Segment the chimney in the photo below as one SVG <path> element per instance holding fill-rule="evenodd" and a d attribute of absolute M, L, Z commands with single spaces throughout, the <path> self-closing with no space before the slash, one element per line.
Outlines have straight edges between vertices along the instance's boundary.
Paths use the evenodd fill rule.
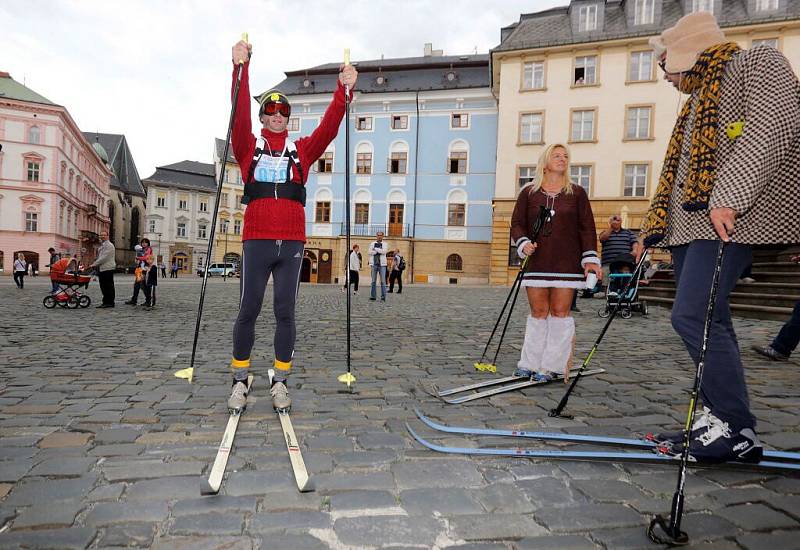
<path fill-rule="evenodd" d="M 0 78 L 11 78 L 10 73 L 9 73 L 5 71 L 0 71 Z"/>
<path fill-rule="evenodd" d="M 432 45 L 432 43 L 425 43 L 424 46 L 424 56 L 426 57 L 437 56 L 442 56 L 443 54 L 443 50 L 433 50 Z"/>

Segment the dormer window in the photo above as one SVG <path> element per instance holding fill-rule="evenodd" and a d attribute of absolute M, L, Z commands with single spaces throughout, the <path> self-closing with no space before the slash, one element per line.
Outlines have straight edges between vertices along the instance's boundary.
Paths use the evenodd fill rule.
<path fill-rule="evenodd" d="M 756 0 L 755 8 L 757 12 L 771 11 L 777 10 L 779 6 L 779 0 Z"/>
<path fill-rule="evenodd" d="M 694 13 L 701 11 L 707 11 L 713 13 L 713 8 L 714 0 L 692 0 L 691 5 L 691 12 Z"/>
<path fill-rule="evenodd" d="M 582 32 L 597 30 L 597 10 L 598 8 L 596 4 L 592 4 L 579 7 L 578 30 Z"/>
<path fill-rule="evenodd" d="M 655 9 L 655 0 L 635 0 L 634 9 L 634 25 L 649 25 L 654 23 Z"/>

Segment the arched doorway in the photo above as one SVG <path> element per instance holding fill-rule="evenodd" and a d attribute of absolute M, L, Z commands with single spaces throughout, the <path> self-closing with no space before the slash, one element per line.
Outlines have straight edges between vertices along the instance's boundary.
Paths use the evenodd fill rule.
<path fill-rule="evenodd" d="M 301 269 L 301 282 L 306 282 L 317 283 L 317 272 L 318 268 L 317 257 L 315 253 L 305 249 Z"/>
<path fill-rule="evenodd" d="M 188 255 L 182 252 L 178 252 L 173 255 L 172 260 L 173 264 L 177 264 L 178 271 L 187 272 L 190 268 Z"/>
<path fill-rule="evenodd" d="M 140 213 L 138 207 L 134 207 L 132 211 L 131 220 L 130 245 L 130 249 L 133 249 L 138 242 L 140 237 Z"/>
<path fill-rule="evenodd" d="M 3 251 L 0 251 L 0 272 L 3 272 L 4 270 L 4 256 Z"/>
<path fill-rule="evenodd" d="M 310 282 L 311 268 L 311 261 L 308 257 L 304 257 L 302 261 L 301 271 L 300 278 L 300 282 Z"/>
<path fill-rule="evenodd" d="M 110 242 L 115 243 L 115 206 L 113 202 L 109 200 L 108 205 L 108 215 L 110 220 L 109 229 L 109 238 Z"/>

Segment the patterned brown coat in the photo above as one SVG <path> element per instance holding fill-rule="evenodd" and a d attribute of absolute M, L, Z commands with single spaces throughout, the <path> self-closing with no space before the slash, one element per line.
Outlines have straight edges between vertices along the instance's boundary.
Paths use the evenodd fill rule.
<path fill-rule="evenodd" d="M 717 175 L 710 201 L 710 208 L 730 207 L 739 213 L 732 241 L 744 244 L 800 243 L 800 84 L 787 59 L 778 51 L 766 45 L 740 52 L 730 63 L 723 76 L 719 106 L 719 129 L 716 155 Z M 688 174 L 690 134 L 694 118 L 694 108 L 686 123 L 686 137 L 669 208 L 666 237 L 659 246 L 679 246 L 697 239 L 717 239 L 707 211 L 687 212 L 681 206 L 682 188 Z M 741 133 L 733 131 L 729 137 L 727 129 L 743 122 Z M 687 100 L 697 101 L 694 94 Z"/>

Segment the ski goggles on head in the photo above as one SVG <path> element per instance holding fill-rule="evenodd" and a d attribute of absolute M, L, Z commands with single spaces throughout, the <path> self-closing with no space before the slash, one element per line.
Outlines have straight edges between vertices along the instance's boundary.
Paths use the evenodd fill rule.
<path fill-rule="evenodd" d="M 291 105 L 284 103 L 268 102 L 263 105 L 262 110 L 263 114 L 270 116 L 276 114 L 280 114 L 285 117 L 289 117 L 291 113 Z"/>

